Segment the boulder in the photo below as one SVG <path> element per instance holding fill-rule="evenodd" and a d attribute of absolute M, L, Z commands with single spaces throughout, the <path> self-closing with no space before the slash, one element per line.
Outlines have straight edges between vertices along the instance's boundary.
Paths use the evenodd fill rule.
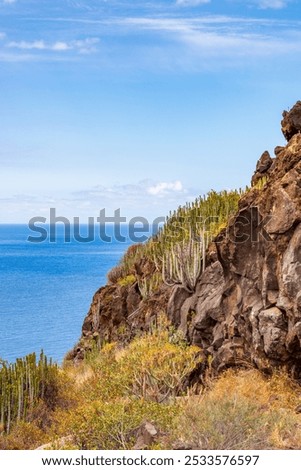
<path fill-rule="evenodd" d="M 268 151 L 264 151 L 257 163 L 255 172 L 252 178 L 251 182 L 252 186 L 256 185 L 259 180 L 264 176 L 266 175 L 270 167 L 272 166 L 273 160 L 270 155 Z"/>
<path fill-rule="evenodd" d="M 143 450 L 148 448 L 153 444 L 155 440 L 158 436 L 158 432 L 154 425 L 153 424 L 149 422 L 145 422 L 138 428 L 136 436 L 137 438 L 136 442 L 133 448 L 133 450 Z"/>
<path fill-rule="evenodd" d="M 301 101 L 297 101 L 297 102 L 290 111 L 283 111 L 283 115 L 282 113 L 283 118 L 281 122 L 282 130 L 283 134 L 287 141 L 289 141 L 295 134 L 300 133 L 301 129 Z"/>

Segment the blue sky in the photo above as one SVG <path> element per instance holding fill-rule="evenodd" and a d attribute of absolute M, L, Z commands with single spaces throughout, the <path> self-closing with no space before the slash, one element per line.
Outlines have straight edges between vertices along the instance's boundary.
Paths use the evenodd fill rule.
<path fill-rule="evenodd" d="M 301 9 L 296 0 L 188 0 L 153 1 L 75 0 L 0 0 L 0 85 L 1 89 L 0 204 L 0 222 L 27 222 L 32 215 L 49 216 L 49 207 L 56 207 L 58 214 L 70 217 L 80 216 L 83 223 L 88 216 L 96 216 L 99 209 L 106 207 L 108 215 L 118 207 L 126 217 L 141 215 L 151 218 L 167 214 L 169 210 L 207 190 L 242 187 L 248 184 L 257 160 L 265 149 L 273 153 L 274 146 L 284 144 L 280 128 L 281 111 L 290 107 L 301 97 Z"/>

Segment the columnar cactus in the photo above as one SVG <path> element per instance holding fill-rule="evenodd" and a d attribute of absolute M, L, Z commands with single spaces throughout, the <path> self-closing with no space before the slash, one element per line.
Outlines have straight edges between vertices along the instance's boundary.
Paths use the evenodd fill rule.
<path fill-rule="evenodd" d="M 15 363 L 11 364 L 4 362 L 0 362 L 0 426 L 5 432 L 9 433 L 13 422 L 26 419 L 28 411 L 32 409 L 37 400 L 44 397 L 46 384 L 51 376 L 53 370 L 58 368 L 50 362 L 49 363 L 43 352 L 41 352 L 38 362 L 37 361 L 35 353 L 29 355 L 22 359 L 17 359 Z"/>
<path fill-rule="evenodd" d="M 189 290 L 194 291 L 196 284 L 201 272 L 205 270 L 205 259 L 206 250 L 210 242 L 218 233 L 228 220 L 230 216 L 236 212 L 238 205 L 238 201 L 244 192 L 240 190 L 238 191 L 223 191 L 219 193 L 211 191 L 205 196 L 201 196 L 194 202 L 188 203 L 183 207 L 179 207 L 177 211 L 170 215 L 165 225 L 152 242 L 152 255 L 155 261 L 156 266 L 161 265 L 163 281 L 168 285 L 181 284 Z M 154 241 L 159 242 L 154 245 Z"/>

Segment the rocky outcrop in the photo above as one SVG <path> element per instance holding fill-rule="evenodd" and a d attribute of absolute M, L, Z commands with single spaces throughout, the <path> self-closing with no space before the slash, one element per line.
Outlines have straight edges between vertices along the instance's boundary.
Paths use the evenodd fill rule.
<path fill-rule="evenodd" d="M 84 323 L 82 340 L 74 355 L 80 357 L 86 340 L 93 338 L 100 340 L 121 340 L 123 334 L 128 341 L 139 329 L 147 329 L 157 314 L 164 310 L 176 328 L 180 329 L 190 343 L 200 346 L 205 359 L 210 358 L 211 367 L 218 372 L 228 367 L 247 364 L 252 364 L 265 371 L 269 371 L 276 366 L 287 366 L 297 377 L 301 378 L 301 133 L 301 102 L 297 102 L 290 112 L 283 112 L 282 130 L 289 143 L 284 147 L 276 147 L 274 160 L 265 151 L 256 166 L 256 179 L 267 176 L 262 185 L 252 187 L 240 200 L 239 210 L 210 246 L 207 253 L 206 268 L 200 277 L 194 293 L 188 292 L 185 288 L 178 285 L 171 289 L 162 285 L 158 292 L 145 301 L 142 297 L 137 284 L 125 287 L 115 285 L 102 288 L 95 294 L 90 311 Z"/>
<path fill-rule="evenodd" d="M 283 119 L 281 122 L 283 135 L 284 135 L 287 141 L 289 141 L 295 134 L 300 133 L 301 129 L 301 101 L 298 101 L 293 107 L 290 111 L 284 111 L 283 114 Z"/>
<path fill-rule="evenodd" d="M 268 171 L 272 165 L 273 161 L 268 151 L 264 151 L 257 163 L 255 172 L 252 178 L 251 182 L 252 186 L 255 186 L 263 177 L 268 175 Z"/>
<path fill-rule="evenodd" d="M 114 284 L 102 287 L 95 293 L 88 313 L 84 320 L 81 339 L 74 349 L 67 355 L 67 359 L 73 359 L 75 362 L 80 361 L 84 358 L 85 351 L 91 349 L 94 343 L 100 346 L 107 342 L 118 342 L 124 344 L 128 343 L 138 332 L 147 331 L 161 313 L 166 311 L 167 302 L 170 295 L 170 288 L 162 284 L 150 298 L 144 299 L 139 289 L 137 282 L 127 285 L 120 285 L 118 282 Z"/>
<path fill-rule="evenodd" d="M 217 260 L 209 265 L 199 280 L 195 294 L 185 300 L 180 308 L 175 289 L 169 303 L 169 311 L 181 309 L 181 327 L 191 342 L 201 347 L 205 355 L 212 357 L 212 367 L 219 371 L 230 366 L 248 363 L 268 372 L 274 366 L 285 365 L 299 377 L 301 373 L 301 134 L 296 133 L 278 154 L 272 165 L 268 181 L 262 189 L 252 189 L 240 200 L 240 209 L 235 218 L 229 222 L 228 227 L 217 238 L 214 243 Z"/>

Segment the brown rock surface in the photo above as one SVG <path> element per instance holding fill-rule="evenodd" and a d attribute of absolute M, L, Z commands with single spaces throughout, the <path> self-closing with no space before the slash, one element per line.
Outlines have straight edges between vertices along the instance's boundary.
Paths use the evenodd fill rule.
<path fill-rule="evenodd" d="M 272 166 L 273 160 L 270 156 L 269 151 L 264 151 L 257 163 L 255 172 L 252 178 L 252 179 L 251 183 L 253 187 L 263 176 L 267 175 L 267 173 L 271 166 Z"/>
<path fill-rule="evenodd" d="M 133 450 L 142 450 L 146 449 L 153 444 L 155 440 L 158 436 L 159 435 L 158 431 L 153 424 L 149 422 L 144 422 L 139 428 L 137 432 L 137 439 L 135 444 L 133 448 Z"/>
<path fill-rule="evenodd" d="M 290 111 L 284 111 L 283 114 L 283 119 L 281 122 L 282 127 L 282 131 L 287 141 L 289 141 L 295 134 L 300 133 L 301 129 L 301 101 L 298 101 L 293 107 Z"/>
<path fill-rule="evenodd" d="M 296 376 L 301 377 L 301 134 L 295 134 L 287 145 L 276 157 L 268 182 L 261 190 L 253 189 L 241 200 L 239 213 L 228 225 L 227 230 L 221 233 L 215 241 L 219 260 L 209 265 L 201 277 L 196 290 L 197 296 L 191 297 L 190 309 L 196 312 L 188 334 L 191 342 L 198 345 L 213 359 L 212 364 L 217 370 L 247 362 L 255 364 L 263 370 L 269 370 L 274 366 L 285 365 L 294 371 Z"/>
<path fill-rule="evenodd" d="M 73 358 L 76 362 L 83 359 L 85 350 L 89 350 L 95 341 L 99 346 L 106 342 L 119 342 L 123 344 L 127 343 L 140 331 L 147 330 L 162 312 L 166 312 L 168 300 L 170 295 L 170 288 L 164 285 L 152 296 L 144 301 L 139 290 L 137 283 L 127 286 L 121 286 L 117 283 L 103 286 L 95 293 L 88 313 L 84 320 L 82 328 L 82 336 L 79 342 L 72 351 L 68 354 L 67 358 Z"/>

